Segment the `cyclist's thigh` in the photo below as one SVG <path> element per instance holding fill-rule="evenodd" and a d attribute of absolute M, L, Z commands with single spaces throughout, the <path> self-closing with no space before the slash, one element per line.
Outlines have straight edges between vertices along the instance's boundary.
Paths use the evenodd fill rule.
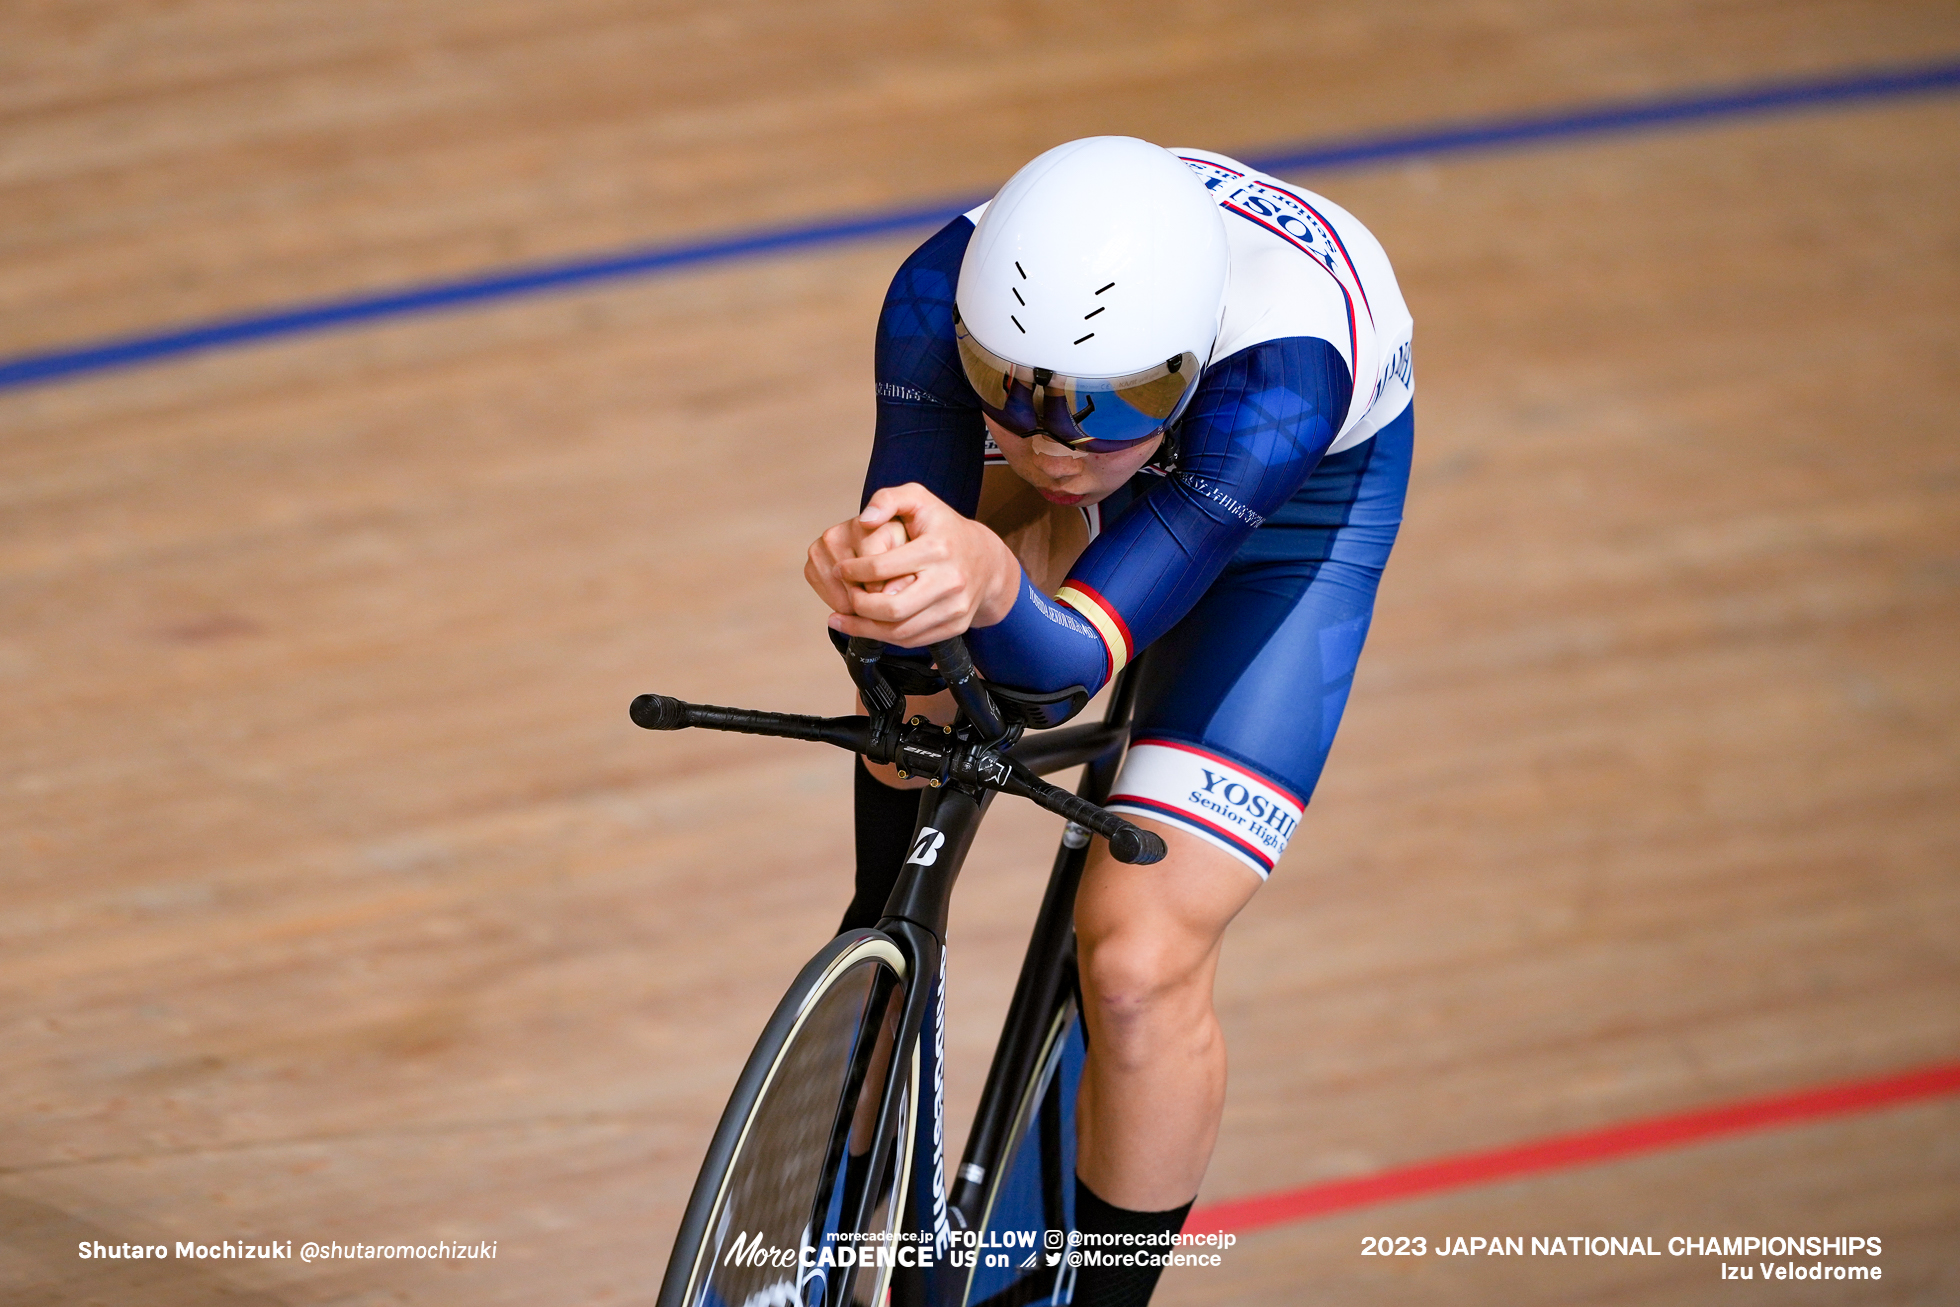
<path fill-rule="evenodd" d="M 1124 813 L 1153 816 L 1227 852 L 1264 877 L 1279 858 L 1320 776 L 1346 703 L 1383 569 L 1400 523 L 1412 448 L 1413 406 L 1369 441 L 1324 461 L 1298 495 L 1262 527 L 1190 613 L 1143 660 L 1131 747 L 1108 806 Z"/>

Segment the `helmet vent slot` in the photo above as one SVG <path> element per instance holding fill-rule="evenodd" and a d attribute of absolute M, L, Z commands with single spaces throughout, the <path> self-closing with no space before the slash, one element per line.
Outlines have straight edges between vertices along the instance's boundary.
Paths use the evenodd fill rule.
<path fill-rule="evenodd" d="M 1083 317 L 1085 321 L 1098 315 L 1106 310 L 1106 306 L 1099 307 Z"/>
<path fill-rule="evenodd" d="M 1026 327 L 1020 324 L 1017 317 L 1010 315 L 1010 319 L 1023 334 L 1026 334 Z"/>
<path fill-rule="evenodd" d="M 1072 342 L 1073 344 L 1078 345 L 1093 337 L 1096 333 L 1092 332 Z"/>
<path fill-rule="evenodd" d="M 1117 284 L 1113 281 L 1093 293 L 1096 295 L 1100 295 Z"/>
<path fill-rule="evenodd" d="M 1017 300 L 1022 306 L 1026 306 L 1026 301 L 1021 295 L 1017 288 L 1009 287 Z"/>
<path fill-rule="evenodd" d="M 1014 264 L 1022 279 L 1027 279 L 1027 274 L 1017 260 Z"/>

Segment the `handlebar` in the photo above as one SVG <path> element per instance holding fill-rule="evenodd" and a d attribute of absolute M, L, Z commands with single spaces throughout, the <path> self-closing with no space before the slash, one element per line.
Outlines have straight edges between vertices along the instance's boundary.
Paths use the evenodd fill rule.
<path fill-rule="evenodd" d="M 894 732 L 877 729 L 876 720 L 867 716 L 819 717 L 693 704 L 658 694 L 643 694 L 632 700 L 630 718 L 644 729 L 668 731 L 692 727 L 828 743 L 898 767 L 902 776 L 922 776 L 934 787 L 949 783 L 996 790 L 1024 798 L 1107 839 L 1113 857 L 1126 864 L 1150 864 L 1162 860 L 1168 851 L 1161 837 L 1039 778 L 1028 766 L 1000 748 L 1002 732 L 976 724 L 972 730 L 941 726 L 916 716 Z"/>
<path fill-rule="evenodd" d="M 1160 861 L 1167 855 L 1167 846 L 1159 835 L 1139 827 L 1089 801 L 1039 779 L 1017 761 L 1009 759 L 1011 782 L 997 786 L 1004 792 L 1028 798 L 1044 809 L 1104 837 L 1108 842 L 1112 856 L 1119 862 L 1134 865 L 1149 865 Z"/>
<path fill-rule="evenodd" d="M 635 724 L 649 730 L 670 731 L 691 727 L 829 743 L 858 752 L 875 751 L 869 718 L 861 715 L 827 718 L 695 704 L 656 694 L 641 694 L 633 700 L 628 711 Z"/>

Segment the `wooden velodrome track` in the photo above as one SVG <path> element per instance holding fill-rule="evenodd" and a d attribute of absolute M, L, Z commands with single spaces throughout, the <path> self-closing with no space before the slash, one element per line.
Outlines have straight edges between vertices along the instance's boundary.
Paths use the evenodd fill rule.
<path fill-rule="evenodd" d="M 634 692 L 830 712 L 848 698 L 798 567 L 806 540 L 854 506 L 869 431 L 869 333 L 884 282 L 918 233 L 299 338 L 0 392 L 0 939 L 0 1304 L 540 1304 L 649 1302 L 687 1184 L 738 1064 L 783 983 L 826 936 L 849 891 L 844 759 L 797 744 L 635 732 L 623 710 Z M 1208 1203 L 1739 1099 L 1945 1063 L 1960 1057 L 1960 452 L 1952 414 L 1960 400 L 1960 97 L 1946 95 L 1301 177 L 1368 221 L 1392 253 L 1419 324 L 1420 451 L 1408 517 L 1331 769 L 1281 870 L 1232 931 L 1220 988 L 1235 1076 Z M 1104 130 L 1247 153 L 1307 139 L 1954 56 L 1960 16 L 1951 4 L 1414 1 L 1363 6 L 354 1 L 333 5 L 190 2 L 13 6 L 0 15 L 0 357 L 538 260 L 987 191 L 1047 144 Z M 1171 1272 L 1159 1302 L 1534 1303 L 1960 1302 L 1960 1101 L 1942 1098 L 1282 1226 L 1246 1238 L 1220 1268 Z M 1877 1285 L 1724 1284 L 1708 1258 L 1362 1258 L 1363 1234 L 1882 1235 Z M 963 1134 L 1057 823 L 1000 803 L 955 908 L 952 1114 Z M 83 1261 L 79 1242 L 496 1240 L 494 1262 Z"/>

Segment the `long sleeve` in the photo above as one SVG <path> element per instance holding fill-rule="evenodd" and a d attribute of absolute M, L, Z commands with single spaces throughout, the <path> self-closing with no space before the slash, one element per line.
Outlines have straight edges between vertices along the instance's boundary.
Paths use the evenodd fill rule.
<path fill-rule="evenodd" d="M 1176 471 L 1150 488 L 1085 550 L 1054 602 L 1042 597 L 1024 577 L 1022 594 L 1003 621 L 968 633 L 975 660 L 989 678 L 1039 692 L 1078 684 L 1095 690 L 1190 610 L 1256 528 L 1299 489 L 1332 442 L 1353 390 L 1351 376 L 1338 351 L 1324 339 L 1291 337 L 1256 344 L 1208 368 L 1182 427 Z"/>
<path fill-rule="evenodd" d="M 962 216 L 929 239 L 903 263 L 890 286 L 878 322 L 875 352 L 877 402 L 874 441 L 860 504 L 880 488 L 916 481 L 963 514 L 971 516 L 978 506 L 984 457 L 985 421 L 958 359 L 953 324 L 954 298 L 961 259 L 974 226 Z"/>

